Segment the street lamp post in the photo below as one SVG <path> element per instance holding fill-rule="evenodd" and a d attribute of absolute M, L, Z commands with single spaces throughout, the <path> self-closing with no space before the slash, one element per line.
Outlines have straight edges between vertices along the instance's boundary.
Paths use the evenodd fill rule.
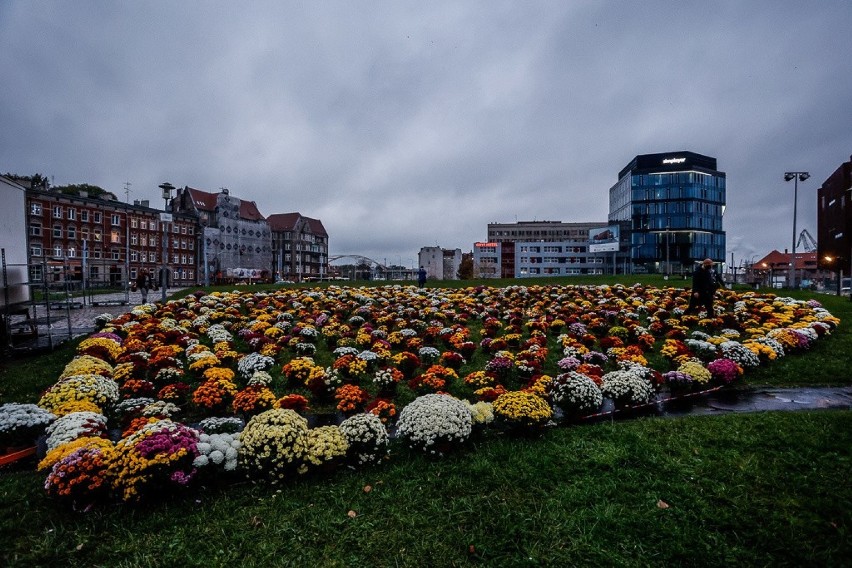
<path fill-rule="evenodd" d="M 172 191 L 176 188 L 168 182 L 159 185 L 162 191 L 162 196 L 164 200 L 164 212 L 161 216 L 161 223 L 163 227 L 163 242 L 162 265 L 160 271 L 161 299 L 162 303 L 166 303 L 168 278 L 168 239 L 167 222 L 171 220 L 171 216 L 168 212 L 168 206 Z"/>
<path fill-rule="evenodd" d="M 790 282 L 790 288 L 795 288 L 795 272 L 796 250 L 796 235 L 797 207 L 797 185 L 799 180 L 803 182 L 810 177 L 810 173 L 801 171 L 802 172 L 785 172 L 784 177 L 785 182 L 794 181 L 794 198 L 793 221 L 793 227 L 792 250 L 789 276 Z"/>

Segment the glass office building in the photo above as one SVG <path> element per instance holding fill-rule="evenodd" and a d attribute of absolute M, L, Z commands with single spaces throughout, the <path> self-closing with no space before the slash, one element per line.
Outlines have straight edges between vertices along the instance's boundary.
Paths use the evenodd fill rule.
<path fill-rule="evenodd" d="M 629 245 L 631 262 L 635 270 L 672 274 L 692 271 L 695 261 L 707 258 L 723 263 L 725 259 L 725 234 L 722 223 L 726 200 L 726 174 L 717 170 L 716 158 L 684 151 L 636 156 L 619 174 L 617 183 L 610 188 L 609 221 L 620 225 Z"/>

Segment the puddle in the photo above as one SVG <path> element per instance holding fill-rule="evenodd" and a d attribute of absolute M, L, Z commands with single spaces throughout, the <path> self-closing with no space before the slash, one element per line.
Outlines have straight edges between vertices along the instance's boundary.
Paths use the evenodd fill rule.
<path fill-rule="evenodd" d="M 751 390 L 719 390 L 696 396 L 692 396 L 675 399 L 659 400 L 643 406 L 622 411 L 615 411 L 610 400 L 606 400 L 600 413 L 581 420 L 589 422 L 634 416 L 680 417 L 690 415 L 707 415 L 737 412 L 788 411 L 816 409 L 852 409 L 852 387 L 813 387 L 811 388 L 758 388 Z M 558 422 L 561 418 L 561 412 L 557 410 L 554 415 Z"/>
<path fill-rule="evenodd" d="M 761 388 L 752 390 L 722 391 L 711 393 L 703 397 L 681 401 L 671 401 L 658 414 L 665 416 L 681 416 L 689 414 L 711 414 L 721 412 L 753 412 L 787 410 L 826 409 L 852 409 L 852 387 L 820 387 L 779 389 Z"/>

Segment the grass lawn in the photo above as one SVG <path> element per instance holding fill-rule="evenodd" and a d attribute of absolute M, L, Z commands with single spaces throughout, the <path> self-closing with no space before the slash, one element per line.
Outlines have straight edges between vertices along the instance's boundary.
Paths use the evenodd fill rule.
<path fill-rule="evenodd" d="M 208 487 L 140 506 L 114 505 L 84 514 L 63 510 L 44 496 L 43 475 L 34 472 L 32 463 L 0 469 L 0 566 L 159 566 L 290 565 L 339 566 L 708 565 L 849 565 L 852 557 L 852 492 L 849 485 L 852 414 L 849 410 L 693 417 L 675 419 L 645 418 L 547 430 L 540 438 L 515 438 L 490 433 L 445 460 L 431 460 L 395 445 L 390 458 L 379 467 L 339 471 L 328 477 L 302 479 L 280 487 L 237 480 L 222 487 Z M 852 304 L 847 298 L 796 292 L 795 297 L 816 298 L 844 323 L 806 355 L 789 357 L 745 376 L 748 386 L 852 385 L 852 333 L 849 329 Z M 50 354 L 0 363 L 0 402 L 35 402 L 73 356 L 73 343 Z"/>
<path fill-rule="evenodd" d="M 840 566 L 852 556 L 852 507 L 848 479 L 852 441 L 852 412 L 826 411 L 637 420 L 551 430 L 537 440 L 510 438 L 487 439 L 440 462 L 399 450 L 381 467 L 302 480 L 281 488 L 245 483 L 221 489 L 212 488 L 139 508 L 122 505 L 81 515 L 58 509 L 41 494 L 42 477 L 29 471 L 5 472 L 0 479 L 0 507 L 9 512 L 2 519 L 2 565 L 203 566 L 291 566 L 614 565 L 811 565 Z"/>

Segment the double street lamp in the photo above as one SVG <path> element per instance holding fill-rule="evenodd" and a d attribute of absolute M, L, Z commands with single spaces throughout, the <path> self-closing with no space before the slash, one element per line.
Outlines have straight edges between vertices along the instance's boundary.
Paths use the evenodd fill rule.
<path fill-rule="evenodd" d="M 809 172 L 799 171 L 794 172 L 785 172 L 784 177 L 785 182 L 794 181 L 794 197 L 793 220 L 793 227 L 792 250 L 790 268 L 788 275 L 790 280 L 789 287 L 794 288 L 796 283 L 795 281 L 796 259 L 796 239 L 797 235 L 796 231 L 797 213 L 797 189 L 798 181 L 806 181 L 810 176 Z"/>
<path fill-rule="evenodd" d="M 171 221 L 171 215 L 168 211 L 168 206 L 171 195 L 175 188 L 170 182 L 164 182 L 158 186 L 162 191 L 162 196 L 164 200 L 164 212 L 161 216 L 161 223 L 163 227 L 163 242 L 162 265 L 160 272 L 160 284 L 162 293 L 161 298 L 162 303 L 166 302 L 168 278 L 168 239 L 167 222 Z"/>

